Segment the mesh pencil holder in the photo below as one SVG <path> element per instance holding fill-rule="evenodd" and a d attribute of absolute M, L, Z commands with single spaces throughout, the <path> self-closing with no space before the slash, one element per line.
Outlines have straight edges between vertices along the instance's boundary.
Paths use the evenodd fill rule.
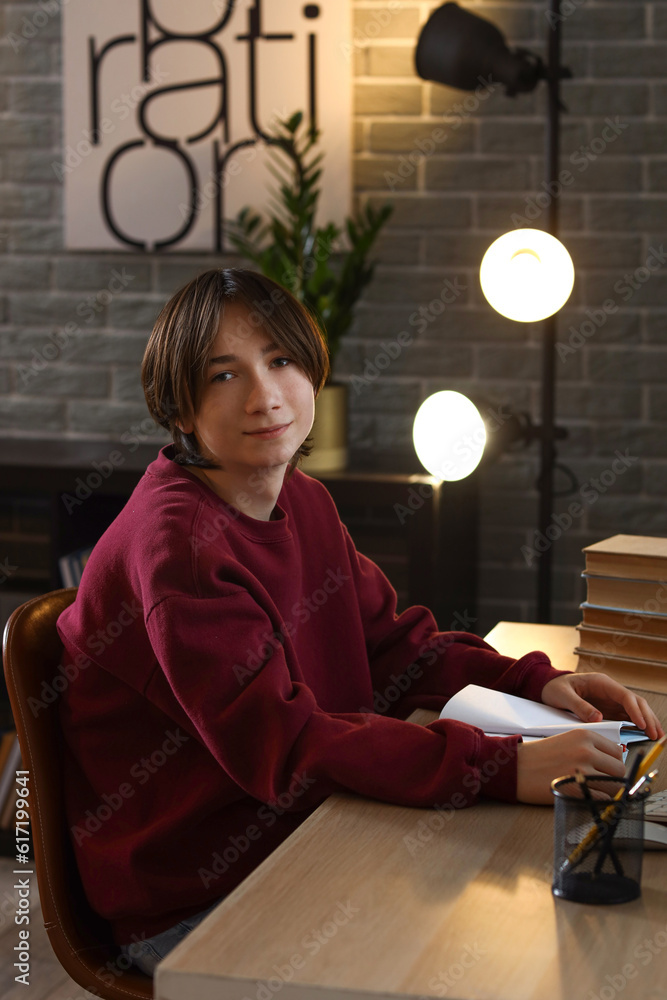
<path fill-rule="evenodd" d="M 555 896 L 572 901 L 596 904 L 622 903 L 635 899 L 640 895 L 643 845 L 644 804 L 649 788 L 643 789 L 629 800 L 621 804 L 613 798 L 626 787 L 614 777 L 589 777 L 586 782 L 589 792 L 602 791 L 612 799 L 598 800 L 586 797 L 584 787 L 573 777 L 562 777 L 551 782 L 555 799 L 554 822 L 554 874 L 552 891 Z"/>

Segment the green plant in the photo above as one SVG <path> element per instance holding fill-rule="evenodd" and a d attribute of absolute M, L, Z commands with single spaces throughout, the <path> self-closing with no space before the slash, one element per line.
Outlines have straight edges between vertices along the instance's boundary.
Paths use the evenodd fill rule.
<path fill-rule="evenodd" d="M 323 226 L 316 226 L 315 219 L 320 192 L 321 164 L 324 154 L 314 152 L 320 133 L 303 125 L 303 112 L 297 112 L 288 119 L 280 122 L 270 137 L 270 144 L 276 149 L 269 168 L 278 182 L 278 189 L 271 192 L 271 214 L 265 219 L 248 207 L 243 208 L 234 220 L 225 226 L 232 246 L 263 273 L 289 289 L 315 316 L 327 340 L 332 364 L 338 351 L 341 340 L 352 323 L 354 307 L 365 287 L 373 277 L 375 263 L 368 260 L 369 253 L 382 227 L 391 213 L 393 206 L 386 204 L 376 211 L 368 204 L 356 217 L 346 219 L 344 229 L 331 222 Z M 348 246 L 342 249 L 340 238 L 346 231 Z"/>

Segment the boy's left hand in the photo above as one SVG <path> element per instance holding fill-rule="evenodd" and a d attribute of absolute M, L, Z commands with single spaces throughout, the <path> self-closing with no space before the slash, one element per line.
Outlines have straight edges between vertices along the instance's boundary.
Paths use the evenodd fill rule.
<path fill-rule="evenodd" d="M 542 702 L 557 708 L 571 711 L 584 722 L 600 722 L 603 718 L 629 720 L 645 731 L 650 740 L 655 740 L 664 735 L 664 731 L 657 717 L 644 699 L 603 673 L 566 673 L 547 682 L 542 691 Z"/>

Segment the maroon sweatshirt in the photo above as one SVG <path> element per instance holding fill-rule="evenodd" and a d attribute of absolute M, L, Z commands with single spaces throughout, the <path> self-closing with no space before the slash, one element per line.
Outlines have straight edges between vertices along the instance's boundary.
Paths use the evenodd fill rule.
<path fill-rule="evenodd" d="M 78 865 L 92 907 L 111 922 L 119 944 L 156 934 L 226 895 L 293 831 L 328 794 L 343 790 L 406 806 L 467 806 L 481 795 L 515 801 L 517 737 L 491 738 L 471 726 L 441 719 L 423 727 L 402 720 L 417 706 L 439 710 L 448 698 L 471 682 L 539 700 L 543 685 L 557 674 L 543 653 L 530 653 L 517 661 L 500 655 L 473 633 L 439 632 L 431 612 L 415 606 L 396 617 L 396 594 L 378 567 L 356 550 L 324 486 L 297 470 L 280 491 L 275 521 L 258 521 L 226 505 L 198 478 L 172 461 L 167 447 L 149 467 L 122 512 L 98 542 L 86 566 L 76 601 L 59 617 L 58 628 L 65 647 L 62 669 L 69 681 L 59 700 L 67 747 L 65 773 L 67 813 Z"/>

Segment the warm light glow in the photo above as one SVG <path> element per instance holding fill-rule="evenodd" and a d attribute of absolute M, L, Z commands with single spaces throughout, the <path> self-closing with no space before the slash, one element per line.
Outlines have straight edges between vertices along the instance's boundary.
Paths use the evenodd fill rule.
<path fill-rule="evenodd" d="M 570 297 L 574 281 L 574 268 L 569 253 L 559 240 L 544 231 L 532 229 L 520 229 L 502 235 L 488 248 L 481 263 L 480 279 L 484 295 L 494 309 L 507 318 L 521 322 L 539 321 L 557 312 Z"/>
<path fill-rule="evenodd" d="M 462 394 L 454 391 L 440 391 L 427 398 L 422 404 L 416 414 L 413 427 L 413 438 L 415 450 L 421 462 L 430 474 L 444 481 L 457 481 L 471 474 L 480 462 L 486 442 L 486 430 L 482 417 L 473 403 Z"/>

